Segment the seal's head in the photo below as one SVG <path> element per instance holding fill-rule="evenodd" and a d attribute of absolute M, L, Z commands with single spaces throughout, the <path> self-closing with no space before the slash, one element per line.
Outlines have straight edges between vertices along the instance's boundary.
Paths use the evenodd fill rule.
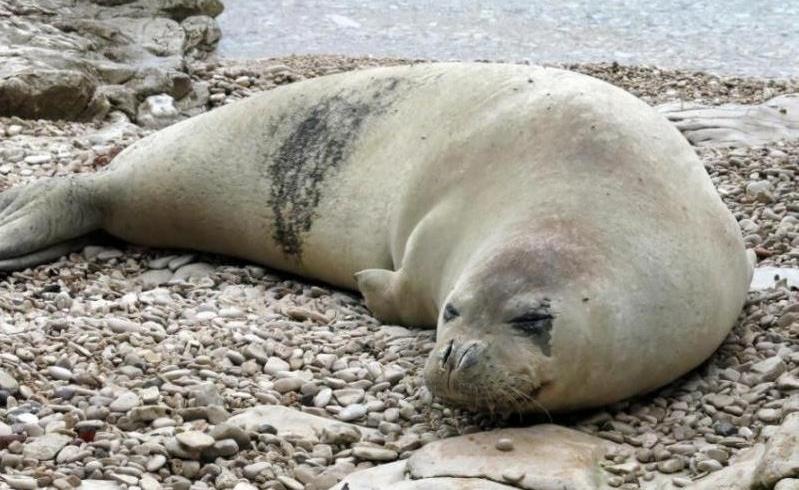
<path fill-rule="evenodd" d="M 479 411 L 506 412 L 525 412 L 544 411 L 559 405 L 564 382 L 558 360 L 570 356 L 563 345 L 564 329 L 571 329 L 571 325 L 585 323 L 579 284 L 581 272 L 579 264 L 567 259 L 562 250 L 547 248 L 553 244 L 524 240 L 517 240 L 496 249 L 468 267 L 456 283 L 439 312 L 436 346 L 427 362 L 425 370 L 426 381 L 433 394 L 449 404 Z"/>

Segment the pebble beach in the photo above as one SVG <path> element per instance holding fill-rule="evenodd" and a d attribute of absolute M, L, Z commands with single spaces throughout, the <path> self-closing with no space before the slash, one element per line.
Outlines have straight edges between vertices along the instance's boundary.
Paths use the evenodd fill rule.
<path fill-rule="evenodd" d="M 737 325 L 716 353 L 696 370 L 654 393 L 591 412 L 560 415 L 474 414 L 440 404 L 423 385 L 422 368 L 434 344 L 435 332 L 381 324 L 370 315 L 359 295 L 228 258 L 178 250 L 150 250 L 99 237 L 88 246 L 50 264 L 0 276 L 0 488 L 124 488 L 320 490 L 330 488 L 354 472 L 409 458 L 415 451 L 437 441 L 499 428 L 515 428 L 552 422 L 613 444 L 600 463 L 604 485 L 617 488 L 679 488 L 705 484 L 707 488 L 736 488 L 734 475 L 704 484 L 736 463 L 738 456 L 795 440 L 799 425 L 799 293 L 786 282 L 750 293 Z M 185 113 L 150 111 L 158 124 L 144 124 L 140 106 L 137 120 L 121 110 L 111 110 L 102 118 L 82 122 L 0 116 L 0 191 L 43 177 L 98 171 L 129 144 L 182 117 L 215 108 L 278 86 L 348 70 L 430 60 L 319 55 L 305 55 L 256 60 L 200 59 L 186 72 L 200 96 Z M 737 148 L 709 147 L 696 149 L 723 200 L 740 223 L 746 244 L 757 254 L 759 267 L 799 268 L 799 138 Z M 712 105 L 761 103 L 780 95 L 799 93 L 799 80 L 720 76 L 710 73 L 608 63 L 561 65 L 618 85 L 653 105 L 681 101 Z M 799 488 L 799 460 L 794 446 L 792 476 L 764 480 L 781 489 Z M 509 488 L 526 488 L 510 473 L 501 482 Z M 496 449 L 513 453 L 513 442 L 509 440 Z"/>

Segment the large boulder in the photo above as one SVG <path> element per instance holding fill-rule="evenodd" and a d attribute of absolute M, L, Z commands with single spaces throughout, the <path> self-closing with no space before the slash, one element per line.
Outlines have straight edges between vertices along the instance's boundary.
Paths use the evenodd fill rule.
<path fill-rule="evenodd" d="M 221 34 L 214 18 L 223 10 L 220 0 L 98 0 L 91 2 L 76 2 L 69 0 L 44 0 L 33 4 L 19 0 L 8 0 L 0 9 L 0 115 L 33 118 L 83 120 L 104 116 L 111 108 L 131 114 L 149 96 L 165 93 L 178 100 L 193 93 L 187 66 L 193 61 L 204 58 L 214 51 Z M 127 89 L 132 93 L 135 101 L 124 95 Z M 103 90 L 108 85 L 116 87 L 112 90 Z"/>
<path fill-rule="evenodd" d="M 465 478 L 481 478 L 499 482 L 513 482 L 514 486 L 530 490 L 556 489 L 580 489 L 597 488 L 605 484 L 604 475 L 599 469 L 599 463 L 612 445 L 608 441 L 557 425 L 540 425 L 522 429 L 506 429 L 469 435 L 430 444 L 415 452 L 408 461 L 408 472 L 416 479 L 454 476 Z M 508 451 L 498 442 L 503 439 L 511 441 L 513 449 Z"/>
<path fill-rule="evenodd" d="M 26 69 L 17 71 L 10 76 L 0 76 L 0 116 L 16 116 L 33 119 L 41 118 L 56 119 L 87 119 L 101 112 L 92 110 L 91 104 L 97 85 L 96 80 L 82 71 L 73 70 L 41 69 Z"/>
<path fill-rule="evenodd" d="M 335 489 L 349 488 L 363 490 L 401 490 L 429 488 L 483 488 L 487 489 L 520 488 L 530 490 L 561 490 L 606 488 L 608 475 L 600 465 L 607 453 L 617 449 L 613 443 L 572 429 L 550 424 L 525 428 L 503 429 L 451 438 L 431 443 L 416 451 L 409 459 L 350 474 Z"/>

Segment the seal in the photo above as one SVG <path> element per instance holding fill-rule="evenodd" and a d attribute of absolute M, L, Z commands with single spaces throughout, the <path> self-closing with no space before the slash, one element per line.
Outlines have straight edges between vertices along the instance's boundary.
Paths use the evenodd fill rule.
<path fill-rule="evenodd" d="M 636 97 L 599 80 L 567 71 L 518 65 L 454 63 L 381 68 L 317 78 L 269 91 L 168 127 L 131 145 L 101 172 L 42 180 L 0 193 L 0 267 L 11 270 L 57 256 L 90 231 L 102 229 L 121 239 L 148 246 L 187 248 L 225 254 L 362 292 L 368 307 L 381 321 L 416 326 L 437 326 L 437 344 L 426 365 L 425 378 L 432 392 L 445 402 L 475 410 L 512 411 L 569 410 L 605 404 L 660 387 L 700 364 L 720 345 L 742 308 L 753 268 L 735 219 L 722 203 L 694 150 L 669 122 Z"/>

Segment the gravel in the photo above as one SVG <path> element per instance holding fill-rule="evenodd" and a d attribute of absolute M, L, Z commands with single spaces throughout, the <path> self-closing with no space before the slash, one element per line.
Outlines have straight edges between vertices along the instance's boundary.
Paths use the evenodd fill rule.
<path fill-rule="evenodd" d="M 16 488 L 27 488 L 31 480 L 61 488 L 86 480 L 110 480 L 146 488 L 253 488 L 325 488 L 351 471 L 406 457 L 419 446 L 443 438 L 490 428 L 543 422 L 548 418 L 471 414 L 439 404 L 423 386 L 422 368 L 433 344 L 434 332 L 379 325 L 355 295 L 224 257 L 147 249 L 106 240 L 50 264 L 0 277 L 0 419 L 1 465 L 16 472 Z M 698 475 L 723 469 L 735 454 L 769 438 L 789 413 L 799 411 L 799 299 L 796 292 L 781 288 L 751 293 L 737 326 L 707 364 L 655 393 L 585 414 L 557 416 L 554 421 L 624 444 L 629 450 L 608 456 L 618 485 L 649 481 L 658 473 L 672 475 L 677 486 Z M 704 149 L 699 152 L 715 185 L 743 228 L 746 240 L 764 265 L 799 268 L 799 140 L 742 149 Z M 94 171 L 105 166 L 118 151 L 150 132 L 119 118 L 104 124 L 0 119 L 0 189 L 45 176 Z M 685 97 L 710 102 L 750 102 L 797 88 L 795 82 L 730 79 L 643 67 L 585 64 L 574 68 L 622 84 L 654 102 Z M 262 90 L 325 73 L 409 60 L 354 59 L 329 56 L 202 65 L 193 76 L 209 83 L 213 107 Z M 251 431 L 227 425 L 231 415 L 257 405 L 281 405 L 330 420 L 354 423 L 372 432 L 354 432 L 344 426 L 312 436 L 277 430 L 279 420 L 268 420 Z M 50 154 L 48 161 L 29 157 Z"/>
<path fill-rule="evenodd" d="M 779 95 L 799 92 L 799 78 L 784 79 L 725 76 L 697 71 L 663 68 L 647 65 L 627 65 L 616 63 L 596 63 L 568 64 L 564 63 L 545 65 L 568 69 L 595 77 L 621 87 L 653 105 L 677 100 L 712 105 L 728 103 L 757 104 Z M 210 83 L 212 92 L 227 94 L 225 99 L 214 104 L 228 103 L 257 91 L 312 77 L 371 67 L 430 62 L 426 59 L 360 57 L 350 57 L 331 55 L 294 55 L 281 58 L 245 60 L 226 60 L 196 65 L 194 75 Z M 232 77 L 246 77 L 251 83 L 246 87 L 229 82 Z"/>

